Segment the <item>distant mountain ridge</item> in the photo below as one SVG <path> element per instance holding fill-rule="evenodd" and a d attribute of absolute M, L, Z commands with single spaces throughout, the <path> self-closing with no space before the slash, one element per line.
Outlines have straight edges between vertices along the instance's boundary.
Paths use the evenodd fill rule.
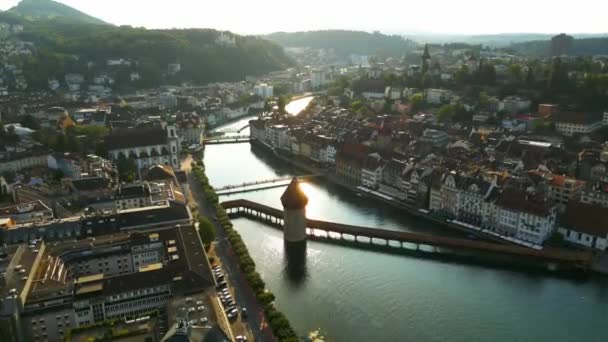
<path fill-rule="evenodd" d="M 23 0 L 17 5 L 7 11 L 13 13 L 26 17 L 24 18 L 43 19 L 56 19 L 66 21 L 91 24 L 104 25 L 109 24 L 99 19 L 64 4 L 52 0 Z"/>
<path fill-rule="evenodd" d="M 386 35 L 378 32 L 370 33 L 362 31 L 334 30 L 326 30 L 322 31 L 317 31 L 295 32 L 291 33 L 285 32 L 278 32 L 269 34 L 263 37 L 284 47 L 308 47 L 322 49 L 332 49 L 339 55 L 347 56 L 350 54 L 392 56 L 404 54 L 416 47 L 415 43 L 400 36 L 394 35 Z"/>
<path fill-rule="evenodd" d="M 505 47 L 514 44 L 523 43 L 531 41 L 536 41 L 549 40 L 557 34 L 531 33 L 511 33 L 495 34 L 469 35 L 435 34 L 429 34 L 422 33 L 418 34 L 404 34 L 405 37 L 420 43 L 432 43 L 436 44 L 451 43 L 464 43 L 476 45 L 480 44 L 491 47 Z M 574 38 L 580 39 L 608 37 L 608 33 L 589 34 L 583 33 L 571 34 Z"/>
<path fill-rule="evenodd" d="M 580 56 L 593 55 L 608 55 L 608 37 L 603 37 L 601 38 L 577 38 L 573 41 L 573 45 L 568 55 Z M 520 54 L 535 56 L 550 56 L 551 40 L 549 39 L 547 40 L 541 40 L 529 41 L 512 44 L 506 48 Z"/>

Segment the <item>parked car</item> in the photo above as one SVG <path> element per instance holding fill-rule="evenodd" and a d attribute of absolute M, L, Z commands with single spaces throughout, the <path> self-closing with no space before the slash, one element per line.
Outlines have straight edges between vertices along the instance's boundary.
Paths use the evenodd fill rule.
<path fill-rule="evenodd" d="M 247 337 L 243 335 L 239 335 L 235 337 L 235 340 L 238 342 L 245 342 L 247 341 Z"/>
<path fill-rule="evenodd" d="M 241 311 L 241 318 L 246 319 L 248 316 L 247 310 L 246 308 L 242 308 Z"/>

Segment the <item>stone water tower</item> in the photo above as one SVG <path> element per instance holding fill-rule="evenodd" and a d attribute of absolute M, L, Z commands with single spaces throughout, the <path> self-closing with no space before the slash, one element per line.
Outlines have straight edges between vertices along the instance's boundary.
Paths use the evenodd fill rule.
<path fill-rule="evenodd" d="M 306 231 L 306 206 L 308 202 L 308 198 L 300 188 L 298 180 L 294 177 L 281 197 L 281 201 L 284 209 L 284 225 L 283 230 L 285 247 L 290 248 L 299 249 L 303 248 L 305 249 L 307 236 Z"/>

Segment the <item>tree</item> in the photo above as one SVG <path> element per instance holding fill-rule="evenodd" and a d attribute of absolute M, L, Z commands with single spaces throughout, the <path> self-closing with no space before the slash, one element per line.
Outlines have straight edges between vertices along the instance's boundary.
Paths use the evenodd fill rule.
<path fill-rule="evenodd" d="M 478 72 L 478 75 L 479 83 L 483 85 L 494 85 L 496 81 L 496 71 L 494 66 L 490 64 L 482 64 Z"/>
<path fill-rule="evenodd" d="M 40 125 L 38 121 L 31 115 L 27 114 L 28 115 L 24 115 L 20 121 L 20 124 L 24 127 L 25 127 L 29 128 L 33 130 L 37 130 L 40 129 Z"/>
<path fill-rule="evenodd" d="M 137 166 L 135 162 L 132 158 L 128 158 L 123 154 L 121 153 L 118 158 L 116 164 L 119 175 L 120 180 L 129 183 L 134 181 L 136 177 L 137 173 Z"/>
<path fill-rule="evenodd" d="M 364 107 L 365 107 L 364 103 L 360 100 L 355 100 L 351 105 L 351 109 L 356 112 L 358 112 Z"/>
<path fill-rule="evenodd" d="M 535 82 L 534 70 L 533 69 L 530 65 L 528 68 L 528 69 L 525 82 L 526 84 L 526 86 L 530 87 L 534 86 Z"/>
<path fill-rule="evenodd" d="M 390 99 L 386 99 L 383 106 L 383 111 L 384 113 L 388 113 L 392 112 L 392 108 L 394 103 L 394 100 Z"/>
<path fill-rule="evenodd" d="M 568 77 L 566 69 L 561 60 L 561 58 L 555 58 L 553 62 L 550 75 L 548 88 L 553 91 L 560 93 L 567 89 L 568 85 Z"/>
<path fill-rule="evenodd" d="M 12 125 L 5 130 L 4 127 L 0 127 L 0 131 L 2 131 L 4 136 L 0 136 L 1 140 L 2 139 L 1 143 L 4 143 L 11 146 L 16 146 L 19 141 L 19 136 L 16 134 L 15 127 Z"/>
<path fill-rule="evenodd" d="M 54 182 L 60 182 L 63 177 L 64 177 L 64 173 L 62 170 L 58 169 L 52 172 L 52 178 Z"/>
<path fill-rule="evenodd" d="M 454 121 L 462 123 L 468 123 L 472 121 L 472 117 L 473 117 L 472 113 L 468 112 L 462 105 L 458 104 L 459 105 L 455 105 L 453 119 Z"/>
<path fill-rule="evenodd" d="M 517 84 L 521 83 L 522 79 L 522 69 L 520 65 L 518 64 L 510 64 L 508 67 L 508 73 L 512 81 Z"/>
<path fill-rule="evenodd" d="M 284 114 L 286 113 L 287 98 L 284 96 L 279 96 L 277 105 L 279 113 Z"/>
<path fill-rule="evenodd" d="M 257 295 L 257 298 L 260 303 L 264 306 L 266 306 L 274 302 L 275 298 L 274 294 L 268 291 L 265 291 Z"/>
<path fill-rule="evenodd" d="M 421 109 L 423 105 L 424 97 L 422 93 L 416 93 L 409 97 L 410 107 L 412 112 L 416 112 L 420 110 Z"/>
<path fill-rule="evenodd" d="M 271 101 L 268 97 L 268 99 L 265 99 L 264 107 L 264 111 L 266 112 L 270 112 L 272 109 Z"/>
<path fill-rule="evenodd" d="M 252 271 L 254 272 L 249 272 L 247 275 L 247 279 L 249 284 L 253 290 L 257 293 L 261 293 L 265 288 L 266 287 L 265 283 L 262 279 L 258 272 Z"/>
<path fill-rule="evenodd" d="M 486 92 L 483 92 L 483 91 L 479 93 L 478 100 L 480 106 L 484 107 L 488 105 L 490 99 Z"/>
<path fill-rule="evenodd" d="M 466 65 L 462 65 L 456 72 L 454 76 L 455 84 L 456 82 L 457 87 L 463 87 L 469 84 L 470 78 L 469 70 L 467 66 Z"/>
<path fill-rule="evenodd" d="M 446 104 L 442 106 L 441 106 L 437 113 L 437 119 L 441 122 L 446 122 L 451 120 L 455 112 L 455 106 L 451 104 Z"/>
<path fill-rule="evenodd" d="M 204 217 L 200 216 L 202 217 L 199 217 L 199 234 L 201 239 L 205 246 L 209 246 L 216 236 L 216 233 L 215 228 L 213 224 L 208 218 Z"/>
<path fill-rule="evenodd" d="M 65 134 L 61 133 L 57 135 L 55 146 L 55 150 L 58 152 L 66 152 L 67 143 Z"/>

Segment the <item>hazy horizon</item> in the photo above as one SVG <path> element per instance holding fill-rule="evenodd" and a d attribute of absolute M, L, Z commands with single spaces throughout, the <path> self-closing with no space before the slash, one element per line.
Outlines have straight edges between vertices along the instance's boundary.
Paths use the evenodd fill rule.
<path fill-rule="evenodd" d="M 418 2 L 407 4 L 400 0 L 386 0 L 374 10 L 373 5 L 365 7 L 352 6 L 352 2 L 343 0 L 327 1 L 311 0 L 298 7 L 278 0 L 269 0 L 262 2 L 231 2 L 223 1 L 204 3 L 194 0 L 180 0 L 147 2 L 144 6 L 140 0 L 106 0 L 102 2 L 86 0 L 57 0 L 63 3 L 112 24 L 151 28 L 209 28 L 231 31 L 242 34 L 263 34 L 282 31 L 286 32 L 335 29 L 373 31 L 395 34 L 428 35 L 484 35 L 507 34 L 554 34 L 563 32 L 573 34 L 597 34 L 606 33 L 605 14 L 608 10 L 608 2 L 598 4 L 593 0 L 579 0 L 575 8 L 554 5 L 549 0 L 531 1 L 515 0 L 509 3 L 490 4 L 486 1 L 475 0 L 453 1 L 437 0 L 432 3 Z M 6 10 L 17 4 L 20 0 L 0 0 L 0 10 Z"/>

